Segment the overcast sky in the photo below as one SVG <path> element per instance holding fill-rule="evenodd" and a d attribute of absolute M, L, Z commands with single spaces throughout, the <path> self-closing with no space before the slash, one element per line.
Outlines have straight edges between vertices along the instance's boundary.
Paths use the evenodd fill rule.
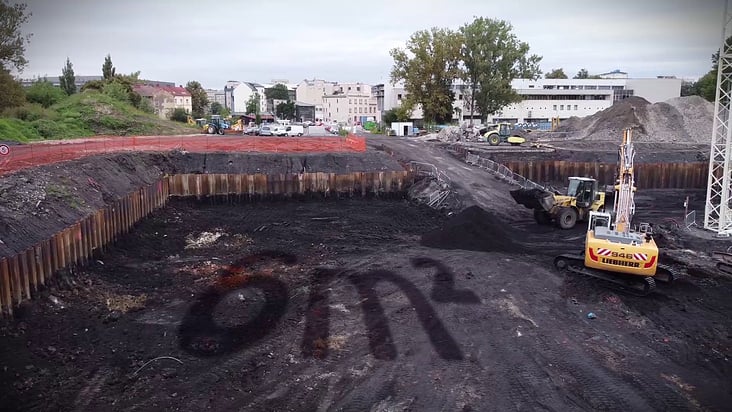
<path fill-rule="evenodd" d="M 720 45 L 724 0 L 620 0 L 602 1 L 580 0 L 369 0 L 365 1 L 333 0 L 204 1 L 172 0 L 26 0 L 33 15 L 23 30 L 34 34 L 25 54 L 30 64 L 21 75 L 24 79 L 39 75 L 58 76 L 67 56 L 71 59 L 76 75 L 99 75 L 105 55 L 109 53 L 118 72 L 127 73 L 140 70 L 143 78 L 184 84 L 190 80 L 199 80 L 204 87 L 221 88 L 227 80 L 269 82 L 273 79 L 287 79 L 294 84 L 310 77 L 338 81 L 359 81 L 372 84 L 388 81 L 392 60 L 388 52 L 392 47 L 402 47 L 413 32 L 435 26 L 456 29 L 477 15 L 511 21 L 518 38 L 528 42 L 533 53 L 543 56 L 541 67 L 544 72 L 561 66 L 570 78 L 582 67 L 592 74 L 621 69 L 633 77 L 654 77 L 658 74 L 697 79 L 711 68 L 710 56 Z"/>

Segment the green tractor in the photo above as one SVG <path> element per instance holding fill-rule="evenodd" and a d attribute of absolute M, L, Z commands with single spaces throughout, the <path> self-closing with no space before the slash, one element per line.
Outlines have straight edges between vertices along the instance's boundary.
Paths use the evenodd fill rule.
<path fill-rule="evenodd" d="M 491 146 L 496 146 L 502 143 L 506 142 L 512 145 L 518 146 L 527 141 L 526 139 L 514 133 L 511 124 L 507 123 L 497 123 L 499 124 L 489 125 L 486 131 L 482 135 L 483 139 L 480 141 L 487 141 Z"/>

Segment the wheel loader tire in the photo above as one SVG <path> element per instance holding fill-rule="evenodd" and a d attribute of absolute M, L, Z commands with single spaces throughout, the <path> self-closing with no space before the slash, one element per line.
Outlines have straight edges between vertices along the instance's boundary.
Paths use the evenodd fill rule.
<path fill-rule="evenodd" d="M 493 146 L 496 146 L 500 144 L 500 137 L 496 134 L 492 134 L 487 139 L 489 144 Z"/>
<path fill-rule="evenodd" d="M 221 128 L 217 130 L 217 132 L 219 135 L 223 135 L 225 134 L 225 130 L 222 128 Z"/>
<path fill-rule="evenodd" d="M 537 223 L 541 225 L 546 225 L 551 223 L 551 217 L 547 211 L 539 209 L 534 209 L 534 218 Z"/>
<path fill-rule="evenodd" d="M 578 217 L 577 212 L 574 208 L 568 207 L 562 207 L 557 216 L 556 221 L 557 225 L 562 229 L 570 229 L 574 227 L 577 221 Z"/>
<path fill-rule="evenodd" d="M 216 133 L 215 127 L 211 126 L 209 126 L 207 130 L 207 133 L 210 134 L 215 134 L 215 131 Z"/>

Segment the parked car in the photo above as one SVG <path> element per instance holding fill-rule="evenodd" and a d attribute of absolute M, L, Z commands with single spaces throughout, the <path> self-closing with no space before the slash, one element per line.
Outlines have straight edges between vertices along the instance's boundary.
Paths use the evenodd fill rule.
<path fill-rule="evenodd" d="M 300 125 L 291 125 L 286 127 L 286 135 L 289 136 L 302 136 L 304 133 L 304 127 Z"/>
<path fill-rule="evenodd" d="M 273 136 L 273 132 L 270 126 L 261 126 L 258 130 L 257 135 L 262 136 Z"/>
<path fill-rule="evenodd" d="M 256 126 L 249 126 L 244 129 L 243 134 L 248 135 L 256 135 L 258 132 L 259 128 Z"/>

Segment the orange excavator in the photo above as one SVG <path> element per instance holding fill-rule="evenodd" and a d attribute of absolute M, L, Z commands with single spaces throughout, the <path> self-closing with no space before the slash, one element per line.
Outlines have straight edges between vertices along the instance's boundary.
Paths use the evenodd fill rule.
<path fill-rule="evenodd" d="M 659 250 L 653 238 L 651 225 L 642 222 L 637 228 L 633 227 L 632 222 L 635 211 L 634 195 L 636 190 L 634 179 L 633 161 L 635 153 L 632 141 L 632 129 L 625 129 L 623 136 L 623 141 L 619 148 L 618 177 L 615 186 L 615 195 L 612 213 L 591 211 L 588 221 L 588 229 L 586 234 L 584 250 L 580 255 L 564 254 L 556 257 L 554 263 L 558 269 L 601 279 L 625 291 L 642 296 L 650 294 L 656 288 L 656 281 L 670 283 L 674 278 L 673 270 L 659 264 Z"/>

